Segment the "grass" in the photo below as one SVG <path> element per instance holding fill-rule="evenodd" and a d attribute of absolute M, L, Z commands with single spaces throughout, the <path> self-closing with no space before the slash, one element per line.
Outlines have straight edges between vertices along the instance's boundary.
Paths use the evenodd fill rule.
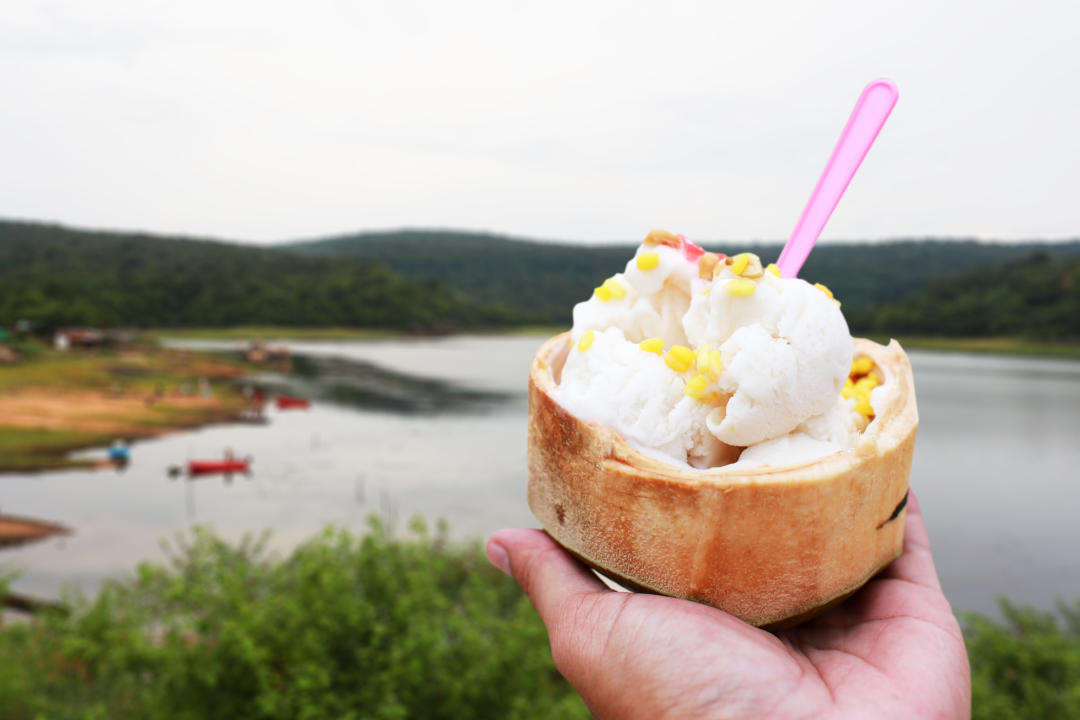
<path fill-rule="evenodd" d="M 236 341 L 355 341 L 378 340 L 411 337 L 416 335 L 403 331 L 361 328 L 331 327 L 240 326 L 225 328 L 173 328 L 148 331 L 150 337 L 168 339 L 229 340 Z M 554 335 L 570 329 L 564 326 L 528 325 L 486 331 L 473 329 L 467 334 L 528 335 Z"/>
<path fill-rule="evenodd" d="M 298 341 L 371 340 L 404 337 L 409 334 L 403 331 L 362 328 L 332 327 L 246 326 L 220 328 L 177 328 L 148 330 L 147 335 L 152 338 L 171 339 L 278 341 L 291 340 Z"/>
<path fill-rule="evenodd" d="M 86 466 L 88 462 L 73 460 L 67 456 L 71 451 L 82 448 L 104 445 L 112 440 L 111 434 L 80 431 L 8 427 L 0 426 L 0 470 L 36 470 Z"/>
<path fill-rule="evenodd" d="M 1027 340 L 1022 338 L 955 338 L 910 336 L 896 338 L 906 350 L 930 350 L 935 351 L 1060 358 L 1069 359 L 1080 359 L 1080 342 L 1054 342 Z M 873 336 L 873 340 L 880 343 L 887 343 L 890 338 L 886 336 Z"/>

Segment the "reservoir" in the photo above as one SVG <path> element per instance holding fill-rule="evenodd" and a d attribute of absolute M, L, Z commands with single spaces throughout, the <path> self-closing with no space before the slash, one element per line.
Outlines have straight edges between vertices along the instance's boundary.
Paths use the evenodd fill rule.
<path fill-rule="evenodd" d="M 527 370 L 533 354 L 544 339 L 538 336 L 458 336 L 434 339 L 289 343 L 297 362 L 297 377 L 261 377 L 272 387 L 314 397 L 310 410 L 268 410 L 268 423 L 219 425 L 134 444 L 128 469 L 0 475 L 0 511 L 55 521 L 73 529 L 73 535 L 0 554 L 0 571 L 20 570 L 13 591 L 55 597 L 64 585 L 92 590 L 105 578 L 129 574 L 140 560 L 163 560 L 160 543 L 196 524 L 208 525 L 229 540 L 271 529 L 273 551 L 282 553 L 329 525 L 362 530 L 368 514 L 384 516 L 403 535 L 410 515 L 445 519 L 457 540 L 480 539 L 501 526 L 536 526 L 525 502 L 526 468 Z M 1080 598 L 1080 525 L 1076 520 L 1080 490 L 1080 362 L 912 352 L 921 422 L 910 483 L 923 507 L 940 576 L 954 609 L 994 613 L 996 595 L 1051 610 L 1056 599 Z M 254 459 L 250 477 L 169 478 L 167 468 L 197 458 L 221 458 L 226 450 Z M 224 350 L 239 346 L 229 343 L 177 341 L 183 347 Z"/>

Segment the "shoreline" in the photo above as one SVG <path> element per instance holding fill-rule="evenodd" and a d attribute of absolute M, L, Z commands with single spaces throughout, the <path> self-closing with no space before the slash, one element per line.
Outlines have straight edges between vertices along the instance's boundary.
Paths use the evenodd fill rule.
<path fill-rule="evenodd" d="M 241 361 L 195 352 L 140 346 L 112 351 L 91 350 L 63 352 L 40 349 L 33 358 L 14 365 L 0 366 L 0 474 L 29 473 L 114 466 L 105 457 L 71 458 L 73 452 L 106 447 L 116 438 L 129 443 L 238 419 L 247 406 L 236 382 L 250 371 Z"/>
<path fill-rule="evenodd" d="M 549 325 L 531 325 L 514 327 L 440 334 L 435 333 L 419 334 L 410 331 L 340 327 L 325 327 L 244 326 L 225 328 L 158 329 L 147 331 L 148 336 L 160 339 L 179 339 L 294 342 L 313 341 L 372 341 L 422 337 L 435 338 L 459 335 L 500 336 L 521 336 L 532 335 L 549 337 L 567 330 L 567 326 Z M 1052 342 L 1010 337 L 946 337 L 894 335 L 871 333 L 864 336 L 880 344 L 887 344 L 894 336 L 905 349 L 945 352 L 986 354 L 1067 359 L 1080 359 L 1080 341 Z"/>
<path fill-rule="evenodd" d="M 1006 337 L 986 338 L 955 338 L 916 336 L 892 336 L 872 334 L 867 338 L 882 344 L 887 344 L 891 337 L 895 337 L 905 350 L 916 350 L 946 353 L 969 353 L 1004 356 L 1075 360 L 1080 360 L 1080 342 L 1059 342 L 1037 341 Z"/>

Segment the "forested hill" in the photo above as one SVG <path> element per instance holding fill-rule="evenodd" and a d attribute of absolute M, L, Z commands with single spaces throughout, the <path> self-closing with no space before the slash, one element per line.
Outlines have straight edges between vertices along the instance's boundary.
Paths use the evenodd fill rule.
<path fill-rule="evenodd" d="M 588 246 L 524 241 L 483 234 L 425 231 L 373 233 L 267 247 L 198 240 L 70 229 L 53 225 L 0 221 L 0 328 L 25 317 L 45 328 L 68 325 L 181 327 L 253 324 L 375 327 L 425 331 L 442 331 L 533 323 L 569 324 L 573 305 L 589 296 L 593 287 L 625 265 L 635 246 Z M 1018 335 L 1080 339 L 1080 243 L 981 244 L 974 242 L 924 240 L 818 246 L 800 276 L 833 288 L 855 333 L 950 335 Z M 706 248 L 729 253 L 752 249 L 768 262 L 778 256 L 779 246 L 749 247 L 705 242 Z"/>
<path fill-rule="evenodd" d="M 1045 340 L 1080 340 L 1080 258 L 1053 258 L 1047 253 L 1040 252 L 995 266 L 971 270 L 953 278 L 932 280 L 925 289 L 902 300 L 871 308 L 858 315 L 847 314 L 850 323 L 866 333 L 906 334 L 979 337 L 1016 336 Z"/>
<path fill-rule="evenodd" d="M 25 317 L 45 328 L 67 325 L 113 325 L 166 327 L 259 324 L 322 326 L 339 325 L 431 331 L 503 325 L 539 320 L 538 314 L 485 306 L 435 280 L 404 276 L 364 257 L 331 258 L 302 255 L 279 250 L 219 242 L 70 229 L 53 225 L 0 221 L 0 327 Z"/>
<path fill-rule="evenodd" d="M 590 296 L 592 288 L 623 267 L 633 253 L 635 245 L 591 246 L 523 241 L 486 234 L 416 230 L 366 233 L 289 244 L 283 247 L 315 256 L 362 257 L 379 261 L 396 271 L 420 277 L 436 277 L 480 302 L 499 302 L 520 310 L 540 313 L 550 322 L 568 324 L 572 305 Z M 996 268 L 1037 255 L 1053 259 L 1080 258 L 1080 242 L 1001 244 L 927 239 L 855 244 L 823 244 L 816 247 L 799 276 L 829 286 L 843 302 L 844 309 L 854 330 L 882 329 L 877 317 L 884 307 L 922 291 L 929 282 L 987 268 Z M 744 250 L 753 250 L 767 262 L 777 258 L 781 245 L 755 246 L 703 242 L 706 249 L 732 254 Z M 932 322 L 919 330 L 905 324 L 906 331 L 935 334 Z M 1002 280 L 1010 282 L 1007 271 Z"/>

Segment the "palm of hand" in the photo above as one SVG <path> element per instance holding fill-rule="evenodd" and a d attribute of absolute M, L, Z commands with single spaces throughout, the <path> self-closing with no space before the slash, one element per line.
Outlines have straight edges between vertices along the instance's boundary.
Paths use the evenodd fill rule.
<path fill-rule="evenodd" d="M 970 677 L 962 634 L 938 583 L 917 501 L 908 508 L 904 554 L 846 602 L 808 623 L 774 634 L 749 626 L 729 614 L 695 603 L 657 596 L 611 592 L 540 531 L 500 531 L 489 544 L 489 556 L 519 580 L 547 626 L 556 664 L 599 718 L 676 718 L 743 717 L 810 718 L 849 717 L 956 718 L 970 715 Z"/>

